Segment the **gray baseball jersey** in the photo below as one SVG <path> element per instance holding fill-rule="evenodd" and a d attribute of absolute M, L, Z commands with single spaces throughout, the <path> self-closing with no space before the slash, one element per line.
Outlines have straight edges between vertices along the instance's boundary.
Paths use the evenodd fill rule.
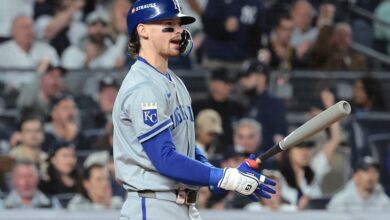
<path fill-rule="evenodd" d="M 173 137 L 173 141 L 176 146 L 176 151 L 191 158 L 195 158 L 195 141 L 194 118 L 191 106 L 191 101 L 190 96 L 184 84 L 179 77 L 169 70 L 168 71 L 170 78 L 158 71 L 140 57 L 133 65 L 123 81 L 115 102 L 113 110 L 113 116 L 114 131 L 113 142 L 114 160 L 117 178 L 122 181 L 126 190 L 131 191 L 147 190 L 162 191 L 175 190 L 181 188 L 185 188 L 196 189 L 196 187 L 185 185 L 163 176 L 158 173 L 143 149 L 142 143 L 148 140 L 164 130 L 170 127 Z"/>

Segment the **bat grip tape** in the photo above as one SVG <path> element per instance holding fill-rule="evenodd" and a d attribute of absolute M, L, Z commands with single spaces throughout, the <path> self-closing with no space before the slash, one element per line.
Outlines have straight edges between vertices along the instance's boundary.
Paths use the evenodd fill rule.
<path fill-rule="evenodd" d="M 278 143 L 276 144 L 271 148 L 259 156 L 258 155 L 258 160 L 259 158 L 261 162 L 262 162 L 273 156 L 278 153 L 284 150 L 280 147 L 279 143 Z"/>

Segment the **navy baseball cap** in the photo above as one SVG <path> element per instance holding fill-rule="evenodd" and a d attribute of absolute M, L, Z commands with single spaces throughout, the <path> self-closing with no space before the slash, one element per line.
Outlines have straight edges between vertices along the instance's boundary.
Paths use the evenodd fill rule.
<path fill-rule="evenodd" d="M 233 83 L 237 81 L 237 77 L 234 73 L 230 71 L 226 68 L 225 67 L 222 67 L 215 69 L 211 71 L 210 80 L 218 80 L 223 81 L 229 83 Z"/>
<path fill-rule="evenodd" d="M 270 72 L 269 66 L 260 61 L 256 59 L 252 59 L 244 62 L 241 68 L 240 75 L 240 77 L 246 77 L 252 74 L 263 74 L 268 76 Z"/>
<path fill-rule="evenodd" d="M 379 170 L 379 162 L 372 157 L 370 156 L 365 156 L 361 158 L 360 158 L 357 163 L 355 170 L 355 172 L 359 170 L 363 170 L 365 171 L 369 169 L 370 167 L 374 167 Z"/>
<path fill-rule="evenodd" d="M 102 78 L 99 82 L 99 92 L 100 92 L 104 89 L 108 87 L 113 87 L 119 89 L 119 85 L 117 81 L 112 77 L 107 76 L 107 77 Z"/>

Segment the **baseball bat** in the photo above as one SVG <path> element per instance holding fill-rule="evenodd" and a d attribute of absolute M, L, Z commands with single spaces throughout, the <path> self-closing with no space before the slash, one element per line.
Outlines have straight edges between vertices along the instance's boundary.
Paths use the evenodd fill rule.
<path fill-rule="evenodd" d="M 335 122 L 340 120 L 350 114 L 351 110 L 350 104 L 346 101 L 339 101 L 339 102 L 328 108 L 302 125 L 292 132 L 281 141 L 265 152 L 256 158 L 256 162 L 259 164 L 264 161 L 271 157 L 280 152 L 288 149 L 302 142 L 306 139 L 312 136 L 318 132 L 328 127 Z"/>

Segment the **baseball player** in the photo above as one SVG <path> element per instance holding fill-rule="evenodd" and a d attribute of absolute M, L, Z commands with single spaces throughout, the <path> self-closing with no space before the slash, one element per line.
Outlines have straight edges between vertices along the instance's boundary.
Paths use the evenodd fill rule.
<path fill-rule="evenodd" d="M 115 102 L 113 112 L 114 135 L 113 140 L 116 175 L 128 192 L 128 197 L 122 208 L 120 219 L 148 220 L 187 219 L 196 220 L 201 218 L 196 208 L 197 190 L 199 186 L 209 186 L 213 192 L 231 190 L 255 199 L 259 196 L 270 198 L 270 194 L 275 192 L 270 186 L 276 185 L 273 181 L 252 170 L 250 165 L 255 163 L 253 159 L 243 163 L 238 168 L 228 168 L 224 169 L 213 167 L 195 146 L 194 116 L 192 112 L 190 95 L 182 81 L 168 67 L 168 57 L 188 54 L 192 47 L 192 41 L 189 33 L 180 26 L 195 22 L 195 18 L 182 14 L 179 4 L 176 0 L 137 0 L 128 11 L 127 24 L 130 38 L 129 50 L 137 59 L 123 81 Z"/>

